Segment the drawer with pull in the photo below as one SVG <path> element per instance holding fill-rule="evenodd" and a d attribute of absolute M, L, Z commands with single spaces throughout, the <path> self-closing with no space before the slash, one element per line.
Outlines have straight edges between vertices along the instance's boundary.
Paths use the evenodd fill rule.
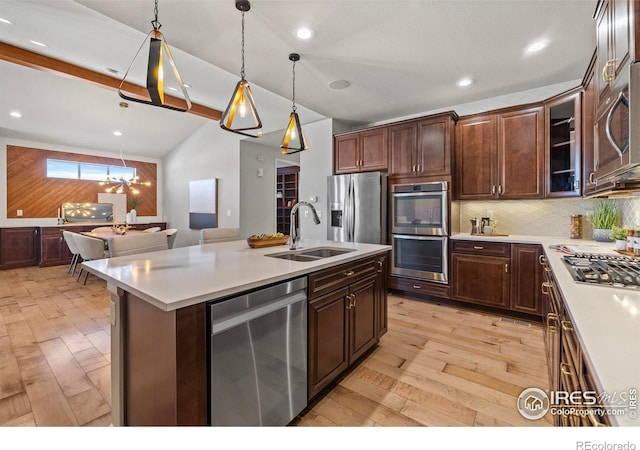
<path fill-rule="evenodd" d="M 510 257 L 510 244 L 501 242 L 493 242 L 469 240 L 451 240 L 451 251 L 457 253 L 468 253 L 482 255 L 493 256 Z"/>
<path fill-rule="evenodd" d="M 348 285 L 355 281 L 377 273 L 379 268 L 379 265 L 376 257 L 361 260 L 314 272 L 309 275 L 308 292 L 308 298 L 311 299 Z"/>

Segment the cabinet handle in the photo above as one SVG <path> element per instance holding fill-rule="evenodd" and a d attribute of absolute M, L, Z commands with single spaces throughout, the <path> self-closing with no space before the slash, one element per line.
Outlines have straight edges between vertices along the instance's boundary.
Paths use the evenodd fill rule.
<path fill-rule="evenodd" d="M 577 178 L 574 182 L 574 190 L 578 190 L 580 187 L 580 180 L 578 179 Z"/>
<path fill-rule="evenodd" d="M 346 276 L 352 276 L 356 273 L 352 270 L 350 270 L 346 272 L 343 274 Z"/>
<path fill-rule="evenodd" d="M 557 326 L 552 324 L 550 323 L 554 320 L 557 324 L 558 318 L 557 314 L 553 313 L 548 313 L 547 316 L 547 326 L 548 330 L 552 333 L 556 333 L 557 331 Z"/>
<path fill-rule="evenodd" d="M 412 287 L 415 289 L 421 289 L 421 286 L 419 285 L 413 285 Z"/>
<path fill-rule="evenodd" d="M 508 273 L 509 271 L 509 264 L 507 263 L 506 262 L 504 266 L 505 268 L 505 273 Z"/>
<path fill-rule="evenodd" d="M 412 165 L 412 172 L 416 172 L 416 165 Z"/>
<path fill-rule="evenodd" d="M 417 172 L 421 173 L 422 171 L 422 165 L 418 165 L 417 168 Z"/>
<path fill-rule="evenodd" d="M 602 75 L 602 77 L 603 81 L 608 83 L 614 80 L 615 78 L 615 70 L 613 74 L 609 72 L 609 68 L 613 66 L 615 68 L 616 59 L 610 59 L 610 60 L 609 59 L 603 68 Z"/>
<path fill-rule="evenodd" d="M 560 322 L 561 324 L 562 330 L 568 332 L 572 332 L 573 330 L 572 324 L 570 321 L 564 320 Z"/>
<path fill-rule="evenodd" d="M 589 177 L 589 183 L 590 185 L 594 185 L 595 183 L 594 178 L 595 172 L 590 172 Z"/>
<path fill-rule="evenodd" d="M 546 262 L 546 260 L 545 255 L 541 254 L 540 256 L 539 254 L 539 264 L 544 266 Z"/>
<path fill-rule="evenodd" d="M 351 299 L 352 296 L 350 295 L 346 295 L 345 298 L 347 300 L 346 309 L 350 309 L 352 308 Z"/>
<path fill-rule="evenodd" d="M 485 248 L 482 246 L 474 246 L 472 247 L 476 250 L 482 250 Z"/>
<path fill-rule="evenodd" d="M 378 271 L 378 273 L 382 273 L 383 271 L 383 262 L 379 260 L 377 262 L 379 266 Z"/>
<path fill-rule="evenodd" d="M 502 187 L 501 185 L 502 184 L 498 185 L 498 194 L 502 194 L 503 193 L 502 191 Z"/>
<path fill-rule="evenodd" d="M 353 308 L 357 307 L 356 306 L 356 294 L 352 294 L 351 297 L 351 302 L 350 306 Z"/>
<path fill-rule="evenodd" d="M 549 273 L 553 271 L 552 270 L 550 267 L 546 266 L 544 268 L 545 272 Z"/>
<path fill-rule="evenodd" d="M 568 363 L 561 362 L 560 365 L 560 369 L 563 374 L 573 377 L 574 375 L 571 365 L 567 364 Z"/>
<path fill-rule="evenodd" d="M 549 283 L 545 282 L 544 281 L 541 285 L 541 291 L 543 295 L 550 295 L 549 289 L 545 291 L 545 288 L 550 288 Z"/>
<path fill-rule="evenodd" d="M 492 185 L 491 192 L 491 194 L 495 194 L 496 192 L 496 186 L 494 185 Z"/>
<path fill-rule="evenodd" d="M 34 232 L 34 234 L 37 238 L 38 233 L 38 229 L 35 229 Z"/>

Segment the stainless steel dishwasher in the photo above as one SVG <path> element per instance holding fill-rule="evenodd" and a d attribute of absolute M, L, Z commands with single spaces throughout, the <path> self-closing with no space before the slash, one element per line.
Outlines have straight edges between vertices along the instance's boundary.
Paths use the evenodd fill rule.
<path fill-rule="evenodd" d="M 210 365 L 211 387 L 210 415 L 212 426 L 265 426 L 286 425 L 307 406 L 307 312 L 306 277 L 302 277 L 210 305 L 211 343 Z"/>

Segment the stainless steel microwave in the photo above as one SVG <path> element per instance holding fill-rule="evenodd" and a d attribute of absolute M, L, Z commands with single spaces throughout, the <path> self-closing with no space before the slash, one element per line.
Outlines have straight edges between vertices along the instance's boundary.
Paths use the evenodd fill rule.
<path fill-rule="evenodd" d="M 612 94 L 607 100 L 610 104 L 596 119 L 595 128 L 595 177 L 597 183 L 612 181 L 619 182 L 640 180 L 640 61 L 628 66 L 612 86 L 611 90 Z"/>

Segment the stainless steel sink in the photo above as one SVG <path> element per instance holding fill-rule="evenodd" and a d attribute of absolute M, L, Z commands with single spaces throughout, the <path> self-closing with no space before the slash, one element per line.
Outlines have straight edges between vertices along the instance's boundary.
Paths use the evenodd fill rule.
<path fill-rule="evenodd" d="M 351 249 L 332 247 L 313 247 L 315 248 L 304 249 L 293 251 L 270 254 L 264 255 L 267 256 L 281 259 L 305 262 L 316 261 L 320 259 L 336 256 L 354 251 L 356 249 Z"/>
<path fill-rule="evenodd" d="M 354 249 L 337 248 L 329 247 L 321 247 L 323 248 L 306 249 L 299 252 L 301 255 L 310 256 L 321 258 L 331 257 L 354 251 Z"/>

